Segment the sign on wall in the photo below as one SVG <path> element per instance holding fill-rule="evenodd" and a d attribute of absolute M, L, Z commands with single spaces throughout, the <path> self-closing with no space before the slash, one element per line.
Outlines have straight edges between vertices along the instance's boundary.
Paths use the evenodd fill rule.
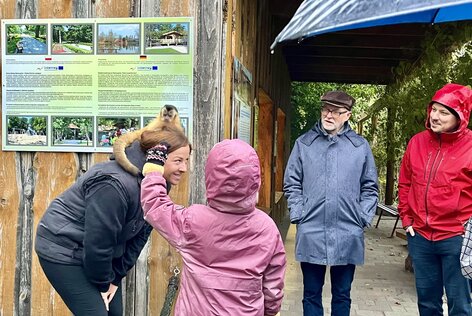
<path fill-rule="evenodd" d="M 115 139 L 121 135 L 140 128 L 159 114 L 159 110 L 167 103 L 177 107 L 187 135 L 192 140 L 193 121 L 193 19 L 188 17 L 158 18 L 80 19 L 64 19 L 2 20 L 2 149 L 16 151 L 106 152 L 110 152 Z"/>
<path fill-rule="evenodd" d="M 232 133 L 232 138 L 238 138 L 252 145 L 252 141 L 251 137 L 253 128 L 252 121 L 253 115 L 252 110 L 253 106 L 252 88 L 252 75 L 237 58 L 234 58 L 233 69 L 233 96 L 231 129 Z"/>

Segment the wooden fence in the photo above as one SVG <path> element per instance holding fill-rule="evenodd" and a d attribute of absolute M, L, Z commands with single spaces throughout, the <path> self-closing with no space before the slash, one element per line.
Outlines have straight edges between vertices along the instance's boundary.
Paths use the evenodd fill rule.
<path fill-rule="evenodd" d="M 13 152 L 0 151 L 0 316 L 15 315 L 71 315 L 44 276 L 32 247 L 36 225 L 50 202 L 68 187 L 93 164 L 108 159 L 106 154 Z M 194 148 L 191 171 L 172 192 L 173 201 L 184 205 L 190 202 L 201 202 L 203 198 L 203 170 L 204 158 L 213 144 L 219 140 L 221 126 L 218 119 L 221 112 L 222 61 L 223 0 L 184 0 L 180 1 L 162 0 L 0 0 L 0 18 L 5 19 L 123 17 L 190 16 L 195 18 L 195 44 L 196 50 L 194 87 L 194 126 L 205 126 L 194 130 L 194 143 L 199 143 Z M 152 238 L 142 253 L 136 266 L 128 275 L 124 282 L 125 315 L 159 315 L 162 306 L 168 281 L 175 266 L 180 266 L 180 258 L 173 249 L 154 231 Z M 188 189 L 190 185 L 193 189 L 190 196 Z"/>

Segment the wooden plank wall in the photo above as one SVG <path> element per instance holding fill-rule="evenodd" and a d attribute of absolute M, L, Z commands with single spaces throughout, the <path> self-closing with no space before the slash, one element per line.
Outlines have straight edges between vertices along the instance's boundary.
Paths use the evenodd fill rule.
<path fill-rule="evenodd" d="M 282 109 L 289 119 L 289 106 L 290 80 L 282 55 L 277 50 L 275 55 L 270 55 L 269 48 L 272 41 L 283 26 L 269 14 L 270 0 L 253 1 L 249 0 L 91 0 L 0 0 L 0 18 L 71 18 L 149 16 L 193 16 L 195 21 L 194 92 L 194 134 L 190 173 L 172 193 L 173 200 L 181 204 L 204 202 L 204 166 L 208 152 L 216 142 L 228 135 L 231 101 L 232 58 L 236 56 L 253 75 L 253 94 L 256 98 L 260 88 L 266 93 L 273 104 L 267 125 L 274 132 L 277 109 Z M 35 226 L 49 202 L 72 183 L 92 165 L 98 161 L 108 159 L 107 155 L 99 154 L 50 153 L 2 152 L 0 154 L 0 286 L 0 315 L 70 315 L 42 274 L 32 247 Z M 126 315 L 157 315 L 162 305 L 168 280 L 175 266 L 180 265 L 180 257 L 157 234 L 153 234 L 150 244 L 142 254 L 136 268 L 126 278 L 125 301 Z M 275 188 L 275 181 L 271 180 L 271 199 Z M 273 161 L 265 172 L 272 173 Z M 287 143 L 285 152 L 289 152 Z"/>
<path fill-rule="evenodd" d="M 278 107 L 277 112 L 277 131 L 276 136 L 277 134 L 276 145 L 276 169 L 275 189 L 277 193 L 283 190 L 284 161 L 285 155 L 285 149 L 284 145 L 285 141 L 285 134 L 284 132 L 286 128 L 286 116 L 282 109 Z"/>
<path fill-rule="evenodd" d="M 227 37 L 226 44 L 232 46 L 227 48 L 225 95 L 225 131 L 224 136 L 228 138 L 230 134 L 232 103 L 231 99 L 233 58 L 235 57 L 253 74 L 253 89 L 252 94 L 259 108 L 258 126 L 254 127 L 259 141 L 257 149 L 261 162 L 262 184 L 259 196 L 258 206 L 267 211 L 273 208 L 276 186 L 276 180 L 272 171 L 276 163 L 272 151 L 275 138 L 275 123 L 278 111 L 288 112 L 290 105 L 290 80 L 285 62 L 280 51 L 274 55 L 270 54 L 269 48 L 272 41 L 281 29 L 273 30 L 274 26 L 278 28 L 270 14 L 270 1 L 233 0 L 228 2 L 228 23 L 226 29 L 231 40 Z M 288 141 L 289 137 L 288 129 L 285 129 L 285 119 L 280 130 L 282 142 L 279 152 L 283 155 L 280 159 L 279 164 L 281 169 L 285 168 L 285 163 L 288 157 L 289 147 Z M 284 172 L 279 169 L 279 174 Z"/>
<path fill-rule="evenodd" d="M 273 175 L 272 168 L 274 161 L 274 157 L 273 153 L 274 149 L 274 111 L 273 113 L 274 105 L 271 99 L 266 95 L 262 89 L 260 89 L 258 94 L 259 110 L 258 124 L 257 128 L 258 138 L 258 143 L 256 149 L 260 160 L 261 172 L 261 187 L 259 191 L 259 196 L 258 207 L 269 213 L 271 212 L 273 196 L 276 192 L 272 192 L 272 183 Z"/>
<path fill-rule="evenodd" d="M 107 154 L 9 152 L 0 151 L 0 315 L 71 315 L 44 276 L 32 248 L 35 228 L 48 204 L 71 184 L 94 163 L 109 159 Z M 192 186 L 192 201 L 204 201 L 203 168 L 208 151 L 219 139 L 221 108 L 221 85 L 223 74 L 222 54 L 226 48 L 222 39 L 224 2 L 220 0 L 180 1 L 162 0 L 1 0 L 0 5 L 0 18 L 75 18 L 149 16 L 193 16 L 195 20 L 194 42 L 196 46 L 194 92 L 195 107 L 194 112 L 194 144 L 190 172 L 195 174 L 183 178 L 180 185 L 172 189 L 171 196 L 176 203 L 186 205 L 189 201 L 188 187 Z M 126 278 L 125 297 L 125 315 L 158 315 L 162 307 L 168 281 L 174 268 L 181 264 L 179 255 L 154 231 L 151 241 L 143 252 L 136 267 Z"/>
<path fill-rule="evenodd" d="M 258 126 L 254 126 L 259 141 L 257 150 L 261 161 L 262 184 L 259 196 L 259 206 L 267 211 L 274 209 L 276 186 L 276 181 L 280 181 L 290 149 L 288 140 L 290 139 L 289 130 L 284 127 L 290 107 L 290 79 L 287 67 L 281 51 L 276 51 L 274 55 L 270 54 L 269 46 L 283 26 L 270 13 L 271 0 L 250 1 L 246 0 L 233 1 L 233 20 L 235 24 L 233 28 L 233 56 L 237 57 L 242 63 L 253 75 L 253 95 L 259 107 Z M 277 138 L 282 140 L 278 149 L 278 161 L 276 162 L 273 151 L 276 138 L 275 131 L 276 121 L 281 115 L 285 118 L 278 123 Z M 275 175 L 273 171 L 277 164 L 277 169 Z M 227 109 L 226 113 L 231 113 L 231 109 Z M 282 114 L 278 114 L 282 110 Z"/>
<path fill-rule="evenodd" d="M 215 143 L 223 138 L 221 125 L 224 120 L 223 102 L 224 96 L 223 86 L 225 78 L 224 70 L 226 45 L 224 36 L 226 19 L 224 18 L 227 5 L 225 0 L 198 0 L 199 5 L 195 7 L 196 51 L 194 63 L 195 67 L 194 72 L 194 144 L 191 165 L 192 163 L 191 174 L 192 178 L 190 194 L 190 203 L 205 203 L 205 196 L 204 167 L 208 153 Z"/>

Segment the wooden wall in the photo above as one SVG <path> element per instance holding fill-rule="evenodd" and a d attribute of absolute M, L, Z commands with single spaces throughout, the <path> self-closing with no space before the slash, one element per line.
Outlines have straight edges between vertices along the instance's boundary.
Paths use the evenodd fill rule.
<path fill-rule="evenodd" d="M 0 151 L 0 315 L 71 315 L 44 276 L 32 247 L 36 225 L 50 202 L 70 185 L 94 163 L 109 159 L 107 154 L 9 152 Z M 194 99 L 196 105 L 194 109 L 194 145 L 190 174 L 170 193 L 175 202 L 186 205 L 191 201 L 202 201 L 204 197 L 204 188 L 202 180 L 204 158 L 209 150 L 219 139 L 219 119 L 221 108 L 222 55 L 223 49 L 222 32 L 223 1 L 207 0 L 194 1 L 150 0 L 0 0 L 0 18 L 72 18 L 150 16 L 193 16 L 195 21 L 195 62 Z M 135 269 L 131 270 L 125 281 L 125 315 L 159 315 L 163 302 L 169 277 L 173 274 L 174 267 L 180 265 L 180 257 L 158 234 L 154 232 Z M 194 188 L 191 198 L 188 190 L 189 186 Z M 198 129 L 204 122 L 205 128 Z"/>
<path fill-rule="evenodd" d="M 231 85 L 233 57 L 237 57 L 253 76 L 253 95 L 257 100 L 260 90 L 266 94 L 272 105 L 266 108 L 264 124 L 257 128 L 270 130 L 269 138 L 274 136 L 278 109 L 284 112 L 289 122 L 290 92 L 290 80 L 286 66 L 280 52 L 270 55 L 269 45 L 283 26 L 269 14 L 270 0 L 42 0 L 0 0 L 0 18 L 64 18 L 180 16 L 193 16 L 195 21 L 194 90 L 194 127 L 193 150 L 189 175 L 172 192 L 172 198 L 179 204 L 200 203 L 205 202 L 204 167 L 208 152 L 217 141 L 229 137 L 231 105 Z M 49 202 L 63 191 L 96 162 L 109 159 L 105 154 L 10 152 L 0 151 L 0 316 L 15 315 L 71 315 L 44 277 L 32 248 L 35 228 Z M 168 281 L 175 266 L 180 265 L 180 258 L 158 234 L 153 233 L 151 241 L 142 253 L 138 263 L 125 280 L 125 315 L 158 315 L 162 306 Z M 264 171 L 269 174 L 270 184 L 265 201 L 269 205 L 274 203 L 275 181 L 272 169 L 275 163 L 272 155 L 265 164 Z M 289 152 L 288 141 L 284 141 L 285 155 Z M 288 140 L 288 129 L 284 129 L 284 139 Z"/>
<path fill-rule="evenodd" d="M 235 57 L 250 71 L 253 77 L 253 89 L 252 94 L 259 109 L 259 116 L 253 132 L 257 135 L 258 143 L 256 147 L 261 161 L 262 185 L 259 194 L 259 201 L 258 206 L 267 211 L 274 209 L 276 186 L 276 177 L 282 174 L 290 151 L 289 142 L 290 137 L 289 130 L 285 122 L 289 120 L 290 100 L 290 79 L 287 67 L 280 50 L 273 55 L 269 52 L 270 45 L 285 24 L 270 15 L 272 4 L 270 0 L 234 0 L 228 2 L 228 21 L 225 29 L 227 33 L 226 44 L 225 95 L 224 121 L 225 125 L 224 136 L 229 139 L 230 135 L 232 104 L 231 100 L 232 82 L 232 62 Z M 273 151 L 276 134 L 276 120 L 283 116 L 282 128 L 278 130 L 277 139 L 281 140 L 281 145 L 278 149 L 279 158 L 276 163 L 276 155 Z M 279 169 L 273 172 L 277 163 Z"/>

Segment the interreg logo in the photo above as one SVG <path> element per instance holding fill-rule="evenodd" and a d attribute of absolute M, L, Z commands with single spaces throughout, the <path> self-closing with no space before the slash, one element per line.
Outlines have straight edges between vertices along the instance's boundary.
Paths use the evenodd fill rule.
<path fill-rule="evenodd" d="M 158 70 L 158 66 L 139 66 L 135 69 L 138 71 L 153 71 Z"/>
<path fill-rule="evenodd" d="M 45 66 L 44 65 L 43 70 L 48 71 L 53 71 L 64 70 L 64 66 Z"/>

